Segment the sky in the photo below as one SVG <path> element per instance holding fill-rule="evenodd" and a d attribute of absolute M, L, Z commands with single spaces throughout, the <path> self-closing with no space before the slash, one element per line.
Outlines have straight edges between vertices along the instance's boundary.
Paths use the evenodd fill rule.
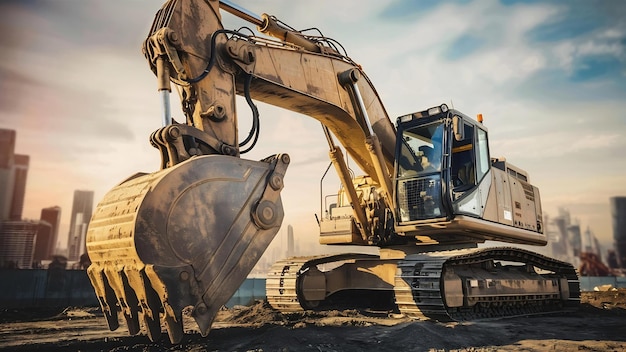
<path fill-rule="evenodd" d="M 391 0 L 294 1 L 288 0 L 236 0 L 237 4 L 257 14 L 268 13 L 298 29 L 314 27 L 340 42 L 371 79 L 394 122 L 394 117 L 446 103 L 472 117 L 481 112 L 488 128 L 492 156 L 501 156 L 530 174 L 530 181 L 540 189 L 544 213 L 556 215 L 561 207 L 568 209 L 585 230 L 589 226 L 605 247 L 613 243 L 609 197 L 626 196 L 626 44 L 626 2 L 589 0 L 555 1 L 476 0 L 437 1 Z M 31 155 L 23 217 L 38 220 L 42 207 L 62 206 L 61 246 L 65 248 L 73 190 L 93 190 L 98 202 L 110 188 L 137 171 L 151 172 L 159 169 L 159 153 L 147 142 L 150 133 L 161 126 L 155 78 L 140 50 L 161 1 L 38 0 L 3 0 L 0 9 L 0 127 L 17 130 L 16 153 Z M 256 160 L 275 153 L 290 153 L 292 162 L 288 170 L 282 195 L 285 210 L 284 231 L 289 223 L 302 243 L 317 241 L 317 230 L 314 213 L 320 213 L 320 187 L 326 195 L 339 189 L 335 177 L 319 182 L 328 164 L 327 145 L 318 122 L 305 116 L 259 103 L 262 124 L 259 145 L 244 157 Z M 238 106 L 240 131 L 248 131 L 250 113 L 241 101 Z M 238 29 L 241 23 L 228 14 L 223 14 L 225 28 Z M 179 104 L 174 98 L 173 118 L 183 120 Z"/>

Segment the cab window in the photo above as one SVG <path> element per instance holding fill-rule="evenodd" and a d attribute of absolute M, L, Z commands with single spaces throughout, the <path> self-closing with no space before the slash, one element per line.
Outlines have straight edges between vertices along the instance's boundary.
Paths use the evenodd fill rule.
<path fill-rule="evenodd" d="M 441 171 L 441 166 L 442 144 L 444 127 L 442 122 L 438 122 L 426 125 L 414 127 L 403 131 L 402 142 L 398 159 L 398 177 L 404 177 Z"/>
<path fill-rule="evenodd" d="M 472 188 L 476 183 L 475 150 L 473 140 L 474 142 L 474 126 L 465 123 L 464 128 L 464 139 L 460 141 L 453 138 L 451 168 L 451 174 L 453 190 L 456 192 L 464 191 Z"/>
<path fill-rule="evenodd" d="M 488 171 L 490 166 L 489 159 L 490 161 L 488 148 L 487 133 L 483 130 L 477 128 L 477 154 L 476 152 L 477 160 L 477 181 L 479 182 L 485 175 Z"/>
<path fill-rule="evenodd" d="M 458 141 L 453 137 L 451 169 L 451 175 L 453 191 L 458 192 L 464 192 L 471 189 L 478 184 L 488 171 L 490 167 L 487 134 L 484 130 L 469 124 L 464 124 L 464 140 Z"/>

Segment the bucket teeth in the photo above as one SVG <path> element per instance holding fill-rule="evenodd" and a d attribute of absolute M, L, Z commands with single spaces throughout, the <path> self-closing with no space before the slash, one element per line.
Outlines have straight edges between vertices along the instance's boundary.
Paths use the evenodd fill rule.
<path fill-rule="evenodd" d="M 156 312 L 163 313 L 163 319 L 169 338 L 172 343 L 179 343 L 183 336 L 182 309 L 196 301 L 191 293 L 193 280 L 189 280 L 189 274 L 193 269 L 189 266 L 173 268 L 165 267 L 166 268 L 150 266 L 145 267 L 145 275 L 150 284 L 151 297 L 151 309 L 155 312 L 155 306 L 158 306 Z"/>
<path fill-rule="evenodd" d="M 161 330 L 160 315 L 161 309 L 161 303 L 157 294 L 152 287 L 150 282 L 147 277 L 144 269 L 140 272 L 140 276 L 144 295 L 144 300 L 140 301 L 142 309 L 140 314 L 148 335 L 151 341 L 156 341 L 160 340 L 162 335 Z"/>
<path fill-rule="evenodd" d="M 116 330 L 119 326 L 118 313 L 119 310 L 117 304 L 115 294 L 104 275 L 102 268 L 92 264 L 88 269 L 88 275 L 93 286 L 109 328 L 112 331 Z"/>
<path fill-rule="evenodd" d="M 131 327 L 139 329 L 140 321 L 146 321 L 146 316 L 158 322 L 158 309 L 156 310 L 149 305 L 146 292 L 150 289 L 146 284 L 145 275 L 141 272 L 144 270 L 138 270 L 135 268 L 126 266 L 123 271 L 124 283 L 125 283 L 124 288 L 126 293 L 127 299 L 133 301 L 128 301 L 129 306 L 133 307 L 131 310 L 132 316 L 132 320 L 127 319 L 130 332 Z M 158 308 L 156 304 L 154 308 Z"/>
<path fill-rule="evenodd" d="M 146 327 L 146 331 L 147 335 L 151 341 L 155 342 L 160 340 L 162 335 L 161 330 L 161 324 L 157 315 L 156 319 L 147 314 L 142 314 L 144 326 Z"/>
<path fill-rule="evenodd" d="M 172 343 L 179 343 L 183 337 L 184 333 L 182 321 L 182 314 L 177 314 L 176 317 L 172 317 L 166 316 L 165 321 L 166 328 L 169 338 Z"/>
<path fill-rule="evenodd" d="M 161 318 L 162 313 L 166 330 L 172 343 L 179 343 L 183 335 L 182 308 L 178 309 L 172 307 L 168 300 L 168 294 L 164 284 L 151 267 L 139 269 L 128 267 L 121 269 L 115 267 L 105 269 L 92 266 L 89 270 L 88 274 L 96 291 L 110 329 L 115 330 L 119 326 L 118 311 L 124 317 L 130 334 L 135 335 L 142 331 L 142 326 L 152 341 L 160 340 L 162 335 Z"/>
<path fill-rule="evenodd" d="M 122 268 L 115 266 L 109 266 L 104 269 L 104 274 L 106 277 L 117 298 L 117 304 L 127 324 L 130 335 L 136 335 L 140 331 L 138 319 L 137 317 L 138 311 L 137 299 L 135 293 L 131 290 Z"/>

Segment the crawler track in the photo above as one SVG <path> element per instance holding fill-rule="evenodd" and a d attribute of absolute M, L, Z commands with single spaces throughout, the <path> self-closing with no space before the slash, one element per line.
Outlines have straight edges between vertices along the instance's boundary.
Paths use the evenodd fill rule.
<path fill-rule="evenodd" d="M 459 320 L 473 320 L 552 312 L 579 306 L 580 294 L 578 277 L 573 265 L 532 252 L 515 248 L 503 247 L 499 248 L 475 249 L 444 252 L 427 253 L 408 256 L 398 264 L 398 273 L 395 288 L 397 305 L 402 313 L 413 318 L 429 318 Z M 558 281 L 566 282 L 568 287 L 564 290 L 570 294 L 566 301 L 549 294 L 526 292 L 517 294 L 495 295 L 487 297 L 473 298 L 464 297 L 465 301 L 474 300 L 471 305 L 451 308 L 447 306 L 445 298 L 445 289 L 442 285 L 442 278 L 447 268 L 466 268 L 492 260 L 523 263 L 554 273 L 549 275 L 543 275 L 536 280 L 550 282 Z M 494 270 L 493 281 L 497 281 L 497 271 Z"/>
<path fill-rule="evenodd" d="M 308 262 L 317 258 L 319 258 L 314 256 L 312 257 L 302 257 L 290 258 L 278 261 L 271 267 L 266 280 L 266 292 L 267 300 L 273 308 L 285 313 L 296 312 L 304 310 L 299 301 L 297 291 L 297 283 L 298 275 L 302 267 Z"/>

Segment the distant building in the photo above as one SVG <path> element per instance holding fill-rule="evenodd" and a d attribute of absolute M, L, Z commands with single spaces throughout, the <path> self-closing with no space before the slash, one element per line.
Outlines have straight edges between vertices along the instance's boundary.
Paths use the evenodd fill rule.
<path fill-rule="evenodd" d="M 40 260 L 50 260 L 55 253 L 58 239 L 58 235 L 61 218 L 61 208 L 58 206 L 53 206 L 41 210 L 40 220 L 50 225 L 50 238 L 46 241 L 42 238 L 41 233 L 38 235 L 37 244 L 36 248 L 46 252 L 41 252 L 46 257 Z"/>
<path fill-rule="evenodd" d="M 288 225 L 287 242 L 287 257 L 291 257 L 295 255 L 295 249 L 294 236 L 293 227 L 292 225 Z"/>
<path fill-rule="evenodd" d="M 16 133 L 14 130 L 0 129 L 0 220 L 21 220 L 24 202 L 27 175 L 29 166 L 29 156 L 25 155 L 15 154 Z"/>
<path fill-rule="evenodd" d="M 29 166 L 30 157 L 26 155 L 21 155 L 17 154 L 14 156 L 13 175 L 13 190 L 11 198 L 9 219 L 14 220 L 21 220 L 23 211 L 27 177 Z"/>
<path fill-rule="evenodd" d="M 10 218 L 11 203 L 13 195 L 14 176 L 13 167 L 14 163 L 16 134 L 15 130 L 0 129 L 0 220 L 6 220 Z"/>
<path fill-rule="evenodd" d="M 70 227 L 68 237 L 68 261 L 75 261 L 79 260 L 81 254 L 86 253 L 86 244 L 85 240 L 88 224 L 91 218 L 93 209 L 93 201 L 94 195 L 93 191 L 76 190 L 74 193 L 73 204 L 71 214 Z"/>
<path fill-rule="evenodd" d="M 565 261 L 568 261 L 570 256 L 570 247 L 571 247 L 567 238 L 567 228 L 569 225 L 569 214 L 565 214 L 561 213 L 559 216 L 552 218 L 546 218 L 545 225 L 546 223 L 546 235 L 548 239 L 552 257 Z"/>
<path fill-rule="evenodd" d="M 41 264 L 42 261 L 51 259 L 48 253 L 49 245 L 52 238 L 52 225 L 45 221 L 39 221 L 39 226 L 38 226 L 33 257 L 33 262 Z"/>
<path fill-rule="evenodd" d="M 612 220 L 613 224 L 613 232 L 616 256 L 616 261 L 620 268 L 626 268 L 626 197 L 622 196 L 623 197 L 614 197 L 610 198 Z"/>
<path fill-rule="evenodd" d="M 16 130 L 0 129 L 0 168 L 8 168 L 13 162 L 13 158 L 15 150 L 16 134 Z"/>
<path fill-rule="evenodd" d="M 579 257 L 582 249 L 582 240 L 580 228 L 578 224 L 573 223 L 569 212 L 565 209 L 559 209 L 559 216 L 548 218 L 547 215 L 544 222 L 545 226 L 545 232 L 549 242 L 548 246 L 549 250 L 548 255 L 560 260 L 571 263 L 578 268 L 580 261 Z"/>
<path fill-rule="evenodd" d="M 27 221 L 19 221 L 5 220 L 0 222 L 0 266 L 6 268 L 31 268 L 33 260 L 36 238 L 39 227 L 39 222 Z"/>
<path fill-rule="evenodd" d="M 593 240 L 594 242 L 594 253 L 601 259 L 603 259 L 603 252 L 602 247 L 597 237 L 594 236 Z"/>
<path fill-rule="evenodd" d="M 582 252 L 587 253 L 592 253 L 597 257 L 601 259 L 602 257 L 602 251 L 598 240 L 588 225 L 587 228 L 583 233 L 582 238 Z"/>
<path fill-rule="evenodd" d="M 574 257 L 579 257 L 582 251 L 582 239 L 580 225 L 575 223 L 571 224 L 567 227 L 568 235 L 573 253 Z"/>

